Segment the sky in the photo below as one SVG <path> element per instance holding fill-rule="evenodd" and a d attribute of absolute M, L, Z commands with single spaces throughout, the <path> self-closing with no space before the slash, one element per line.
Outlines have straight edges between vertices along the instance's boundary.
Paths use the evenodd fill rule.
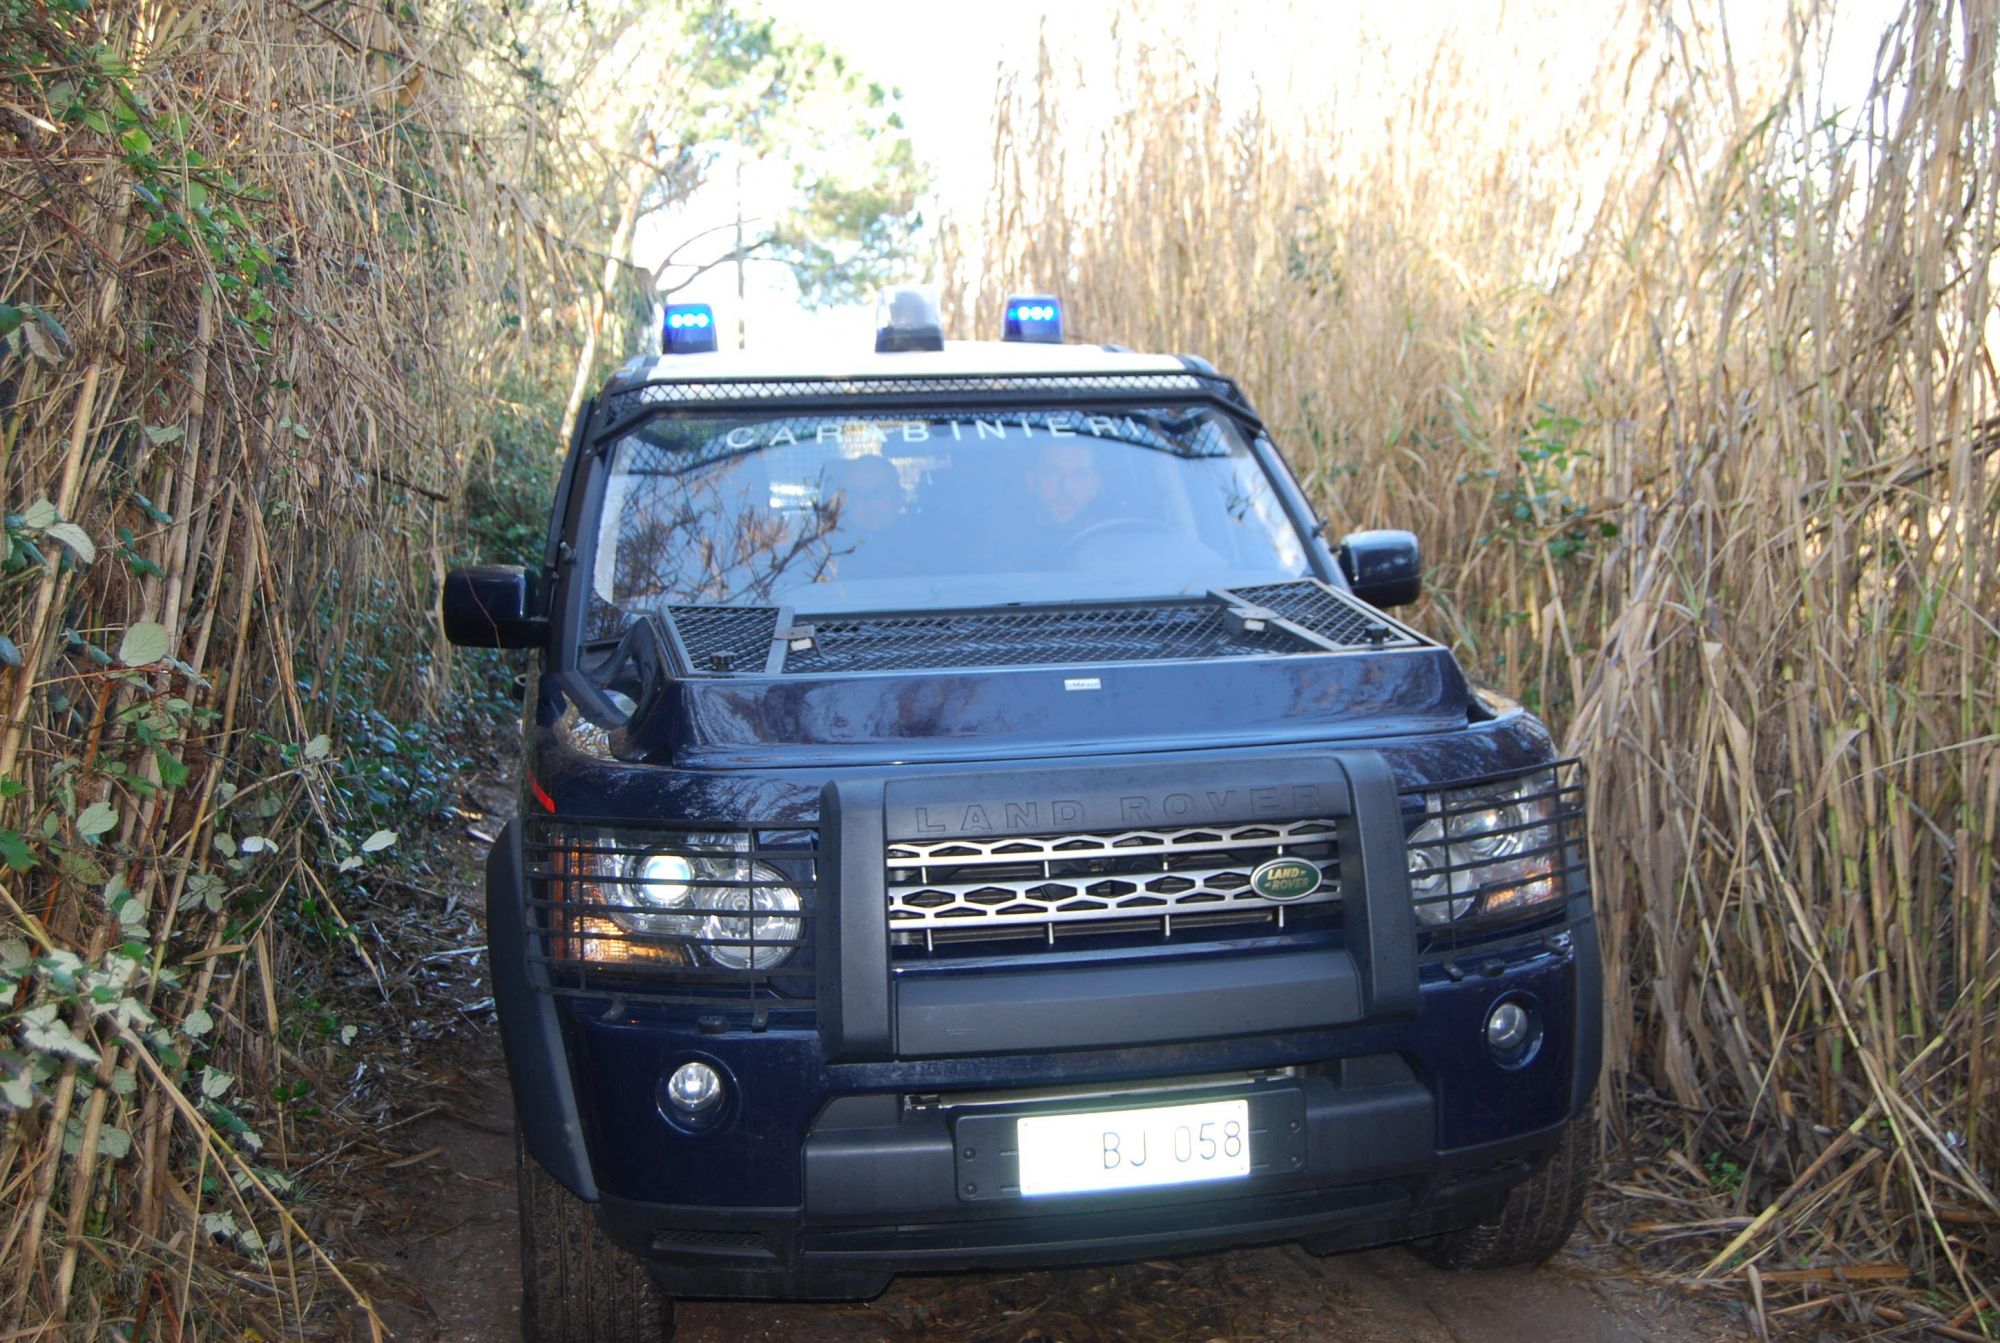
<path fill-rule="evenodd" d="M 944 214 L 977 221 L 991 177 L 990 117 L 1000 68 L 1032 69 L 1044 30 L 1057 56 L 1084 64 L 1104 57 L 1080 53 L 1098 43 L 1118 6 L 1110 0 L 1012 0 L 1005 4 L 896 0 L 741 0 L 844 53 L 872 78 L 901 89 L 905 121 L 919 159 L 930 165 L 934 188 L 924 212 L 933 223 Z M 1353 58 L 1358 43 L 1384 43 L 1390 51 L 1423 53 L 1441 24 L 1507 23 L 1510 6 L 1525 0 L 1322 0 L 1318 5 L 1286 9 L 1280 0 L 1224 0 L 1198 8 L 1181 0 L 1163 0 L 1151 35 L 1173 37 L 1168 15 L 1195 29 L 1184 37 L 1190 60 L 1249 91 L 1252 79 L 1276 86 L 1274 97 L 1287 97 L 1289 83 Z M 735 267 L 720 267 L 696 279 L 675 300 L 712 304 L 725 348 L 734 343 L 740 322 L 750 344 L 765 349 L 873 340 L 873 306 L 806 312 L 784 267 L 755 261 L 744 269 L 745 297 L 739 304 Z M 1866 91 L 1880 33 L 1900 8 L 1899 0 L 1838 0 L 1823 76 L 1827 102 L 1852 104 Z M 724 167 L 685 207 L 645 220 L 635 244 L 635 260 L 653 266 L 679 241 L 734 220 L 739 208 L 736 174 Z M 751 218 L 777 212 L 791 183 L 783 164 L 745 165 L 739 209 Z M 1783 0 L 1705 0 L 1724 16 L 1735 46 L 1783 15 Z M 1583 68 L 1604 0 L 1572 0 L 1579 21 L 1566 29 L 1579 47 L 1571 64 Z M 730 232 L 711 234 L 708 255 L 728 250 Z M 1283 12 L 1313 15 L 1311 25 L 1274 22 Z"/>

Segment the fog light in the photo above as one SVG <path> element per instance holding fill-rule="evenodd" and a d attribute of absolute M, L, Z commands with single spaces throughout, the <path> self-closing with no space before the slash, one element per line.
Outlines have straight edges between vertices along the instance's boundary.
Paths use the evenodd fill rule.
<path fill-rule="evenodd" d="M 1502 1066 L 1517 1067 L 1525 1063 L 1535 1052 L 1540 1042 L 1541 1031 L 1536 1015 L 1530 1006 L 1518 1001 L 1506 1000 L 1494 1005 L 1485 1023 L 1485 1036 L 1489 1051 Z"/>
<path fill-rule="evenodd" d="M 697 1115 L 711 1110 L 723 1096 L 723 1082 L 717 1071 L 708 1064 L 700 1061 L 691 1061 L 681 1065 L 671 1076 L 666 1088 L 669 1101 L 680 1112 L 687 1115 Z"/>
<path fill-rule="evenodd" d="M 1493 1009 L 1487 1022 L 1487 1038 L 1489 1046 L 1498 1054 L 1512 1054 L 1525 1039 L 1529 1029 L 1529 1017 L 1525 1008 L 1514 1002 L 1503 1002 Z"/>

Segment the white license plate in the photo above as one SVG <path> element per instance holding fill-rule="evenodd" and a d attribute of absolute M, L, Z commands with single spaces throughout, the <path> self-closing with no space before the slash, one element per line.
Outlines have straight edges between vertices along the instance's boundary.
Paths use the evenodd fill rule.
<path fill-rule="evenodd" d="M 1017 1123 L 1021 1194 L 1025 1196 L 1127 1189 L 1246 1177 L 1251 1170 L 1248 1100 L 1236 1099 L 1126 1110 L 1023 1117 Z"/>

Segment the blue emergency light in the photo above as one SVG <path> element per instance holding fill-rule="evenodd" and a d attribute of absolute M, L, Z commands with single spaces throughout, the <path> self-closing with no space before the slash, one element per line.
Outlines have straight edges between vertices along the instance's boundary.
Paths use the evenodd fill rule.
<path fill-rule="evenodd" d="M 1010 342 L 1061 344 L 1063 339 L 1061 304 L 1053 295 L 1015 295 L 1007 299 L 1004 316 L 1003 339 Z"/>
<path fill-rule="evenodd" d="M 715 322 L 710 306 L 705 304 L 672 304 L 666 306 L 663 327 L 662 352 L 671 355 L 711 352 L 717 350 Z"/>

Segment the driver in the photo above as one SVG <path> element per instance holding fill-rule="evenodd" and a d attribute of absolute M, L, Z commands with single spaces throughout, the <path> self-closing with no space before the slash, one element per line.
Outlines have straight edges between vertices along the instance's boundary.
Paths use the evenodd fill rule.
<path fill-rule="evenodd" d="M 834 460 L 826 469 L 826 497 L 837 501 L 838 531 L 857 538 L 876 536 L 888 530 L 903 513 L 906 501 L 903 486 L 895 466 L 882 456 L 873 453 L 852 458 Z"/>
<path fill-rule="evenodd" d="M 1044 528 L 1070 535 L 1089 522 L 1103 485 L 1093 452 L 1086 445 L 1072 440 L 1054 439 L 1041 445 L 1032 461 L 1027 480 L 1028 492 Z"/>

